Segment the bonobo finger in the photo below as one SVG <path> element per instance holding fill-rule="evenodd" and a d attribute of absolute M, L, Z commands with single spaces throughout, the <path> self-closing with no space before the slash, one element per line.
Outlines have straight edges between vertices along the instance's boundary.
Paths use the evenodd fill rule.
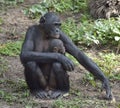
<path fill-rule="evenodd" d="M 66 70 L 69 71 L 70 69 L 68 61 L 67 63 L 66 61 L 65 65 L 64 65 Z"/>
<path fill-rule="evenodd" d="M 67 71 L 70 71 L 71 70 L 71 66 L 68 62 L 67 67 Z"/>
<path fill-rule="evenodd" d="M 67 67 L 69 67 L 69 70 L 67 71 L 72 71 L 72 65 L 71 64 Z"/>
<path fill-rule="evenodd" d="M 108 100 L 112 100 L 113 99 L 113 95 L 111 93 L 107 93 L 109 94 L 106 94 L 106 99 Z"/>
<path fill-rule="evenodd" d="M 110 88 L 106 88 L 106 99 L 108 100 L 112 100 L 113 98 L 112 92 L 111 92 Z"/>
<path fill-rule="evenodd" d="M 102 90 L 105 89 L 106 91 L 106 95 L 105 99 L 110 100 L 114 99 L 113 98 L 113 96 L 109 85 L 109 81 L 107 80 L 103 82 L 102 85 Z"/>
<path fill-rule="evenodd" d="M 74 69 L 74 63 L 72 61 L 71 66 L 71 71 L 75 70 Z"/>
<path fill-rule="evenodd" d="M 72 61 L 67 58 L 65 58 L 65 62 L 64 60 L 63 65 L 65 70 L 70 71 L 74 70 L 74 65 Z"/>
<path fill-rule="evenodd" d="M 67 71 L 73 71 L 74 69 L 74 65 L 72 61 L 68 64 L 69 70 Z"/>
<path fill-rule="evenodd" d="M 67 64 L 63 64 L 64 69 L 67 70 L 69 70 L 67 68 Z"/>

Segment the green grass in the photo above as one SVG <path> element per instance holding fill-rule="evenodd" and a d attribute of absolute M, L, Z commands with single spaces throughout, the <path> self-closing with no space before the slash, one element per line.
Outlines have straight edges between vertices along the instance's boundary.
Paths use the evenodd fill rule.
<path fill-rule="evenodd" d="M 66 13 L 72 11 L 70 12 L 78 13 L 79 11 L 86 12 L 87 10 L 87 0 L 74 0 L 76 1 L 70 0 L 43 0 L 45 1 L 41 1 L 40 3 L 35 4 L 24 10 L 24 13 L 30 17 L 31 18 L 37 18 L 39 16 L 44 14 L 49 11 L 52 11 L 60 13 Z"/>
<path fill-rule="evenodd" d="M 0 26 L 2 25 L 4 21 L 3 20 L 0 16 Z M 0 34 L 2 32 L 2 28 L 0 27 Z"/>
<path fill-rule="evenodd" d="M 82 103 L 81 99 L 77 98 L 73 98 L 72 100 L 63 100 L 59 99 L 55 102 L 53 106 L 55 107 L 53 108 L 80 108 L 80 107 L 83 102 Z"/>
<path fill-rule="evenodd" d="M 69 98 L 64 99 L 66 98 L 62 99 L 58 99 L 56 100 L 55 101 L 52 106 L 54 108 L 87 108 L 91 107 L 92 108 L 92 107 L 97 108 L 107 108 L 107 104 L 110 102 L 106 102 L 103 100 L 100 101 L 99 99 L 95 98 L 91 98 L 87 97 L 87 96 L 83 98 L 82 94 L 81 96 L 72 96 L 74 97 L 67 99 Z M 70 95 L 72 95 L 71 93 Z"/>
<path fill-rule="evenodd" d="M 1 0 L 0 3 L 4 5 L 12 5 L 10 6 L 16 5 L 20 3 L 23 3 L 25 1 L 23 0 Z"/>
<path fill-rule="evenodd" d="M 1 79 L 3 80 L 0 80 L 0 85 L 2 83 L 5 87 L 6 88 L 8 89 L 4 90 L 4 88 L 1 88 L 0 93 L 0 95 L 1 99 L 9 103 L 18 102 L 18 103 L 23 101 L 23 103 L 25 99 L 29 96 L 29 92 L 27 88 L 26 82 L 24 80 L 20 80 L 20 79 L 16 82 L 12 80 L 5 79 Z M 12 89 L 13 88 L 15 89 Z"/>
<path fill-rule="evenodd" d="M 47 12 L 51 9 L 55 11 L 55 12 L 67 14 L 71 13 L 75 13 L 72 15 L 75 16 L 74 14 L 78 14 L 78 17 L 80 14 L 80 17 L 76 19 L 76 17 L 74 18 L 72 17 L 66 20 L 62 25 L 62 29 L 76 44 L 80 44 L 89 46 L 96 45 L 110 45 L 119 46 L 120 42 L 120 17 L 116 18 L 111 18 L 108 20 L 105 19 L 93 20 L 90 16 L 88 12 L 87 5 L 87 0 L 77 0 L 73 2 L 72 0 L 66 0 L 68 1 L 61 0 L 58 3 L 58 0 L 50 0 L 46 1 L 43 1 L 39 3 L 41 4 L 36 4 L 31 7 L 27 8 L 25 11 L 26 14 L 32 18 L 35 18 L 46 13 Z"/>
<path fill-rule="evenodd" d="M 0 16 L 0 25 L 4 24 L 3 23 L 3 20 Z"/>
<path fill-rule="evenodd" d="M 94 21 L 90 19 L 89 20 L 87 16 L 83 16 L 86 18 L 79 19 L 83 21 L 78 21 L 76 24 L 76 20 L 75 20 L 72 18 L 67 19 L 64 23 L 63 21 L 62 29 L 76 44 L 80 44 L 84 45 L 91 46 L 94 44 L 99 45 L 97 44 L 102 45 L 108 45 L 119 46 L 120 42 L 120 18 L 115 18 L 117 19 L 112 18 L 108 20 L 103 19 Z"/>
<path fill-rule="evenodd" d="M 116 80 L 120 80 L 120 67 L 119 69 L 120 63 L 120 55 L 116 55 L 113 53 L 99 53 L 97 57 L 92 57 L 94 56 L 89 55 L 93 60 L 100 68 L 105 75 L 106 76 L 111 80 L 115 81 Z M 83 79 L 85 82 L 88 82 L 88 80 L 91 85 L 95 87 L 95 86 L 99 86 L 99 84 L 97 85 L 95 80 L 94 79 L 93 75 L 91 73 L 87 72 L 86 73 Z"/>
<path fill-rule="evenodd" d="M 0 53 L 1 55 L 12 56 L 16 56 L 20 54 L 20 50 L 22 45 L 22 41 L 18 41 L 14 42 L 9 42 L 4 44 L 0 44 Z"/>
<path fill-rule="evenodd" d="M 0 76 L 3 76 L 4 72 L 6 72 L 8 70 L 7 61 L 4 59 L 6 58 L 0 57 Z"/>
<path fill-rule="evenodd" d="M 105 75 L 111 79 L 116 80 L 120 80 L 120 71 L 119 73 L 120 69 L 119 70 L 120 62 L 120 55 L 116 55 L 113 53 L 109 53 L 105 54 L 103 53 L 99 53 L 99 57 L 98 58 L 94 58 L 94 60 L 98 65 L 104 73 Z"/>

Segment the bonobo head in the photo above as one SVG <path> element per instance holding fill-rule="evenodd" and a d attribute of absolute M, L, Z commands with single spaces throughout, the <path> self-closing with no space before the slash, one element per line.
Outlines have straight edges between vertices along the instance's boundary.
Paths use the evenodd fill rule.
<path fill-rule="evenodd" d="M 43 16 L 40 18 L 40 26 L 43 28 L 44 32 L 45 33 L 47 38 L 59 38 L 60 35 L 59 28 L 61 25 L 60 19 L 56 14 L 52 12 L 49 12 L 47 13 Z"/>
<path fill-rule="evenodd" d="M 49 44 L 49 48 L 50 52 L 54 52 L 58 53 L 65 54 L 65 48 L 63 42 L 59 39 L 52 39 Z"/>

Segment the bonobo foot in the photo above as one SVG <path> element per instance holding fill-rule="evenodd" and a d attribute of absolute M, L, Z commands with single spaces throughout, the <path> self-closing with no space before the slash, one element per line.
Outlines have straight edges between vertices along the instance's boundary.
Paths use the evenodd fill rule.
<path fill-rule="evenodd" d="M 44 99 L 48 98 L 48 93 L 45 91 L 41 90 L 40 91 L 36 91 L 30 92 L 37 98 Z"/>
<path fill-rule="evenodd" d="M 105 99 L 109 100 L 113 100 L 114 98 L 111 91 L 109 84 L 109 82 L 110 81 L 106 80 L 102 82 L 102 90 L 101 88 L 102 92 L 104 88 L 106 91 L 106 95 Z"/>
<path fill-rule="evenodd" d="M 51 91 L 52 90 L 48 91 L 40 90 L 42 91 L 35 91 L 31 92 L 36 98 L 45 99 L 55 99 L 61 97 L 65 94 L 67 93 L 67 92 L 59 90 Z"/>
<path fill-rule="evenodd" d="M 63 96 L 63 95 L 67 93 L 66 91 L 57 90 L 55 91 L 51 91 L 50 90 L 49 95 L 51 99 L 55 99 Z"/>

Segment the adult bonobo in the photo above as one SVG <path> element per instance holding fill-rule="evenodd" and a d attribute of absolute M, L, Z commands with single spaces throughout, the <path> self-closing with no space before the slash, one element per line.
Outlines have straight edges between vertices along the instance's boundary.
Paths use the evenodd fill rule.
<path fill-rule="evenodd" d="M 74 43 L 70 40 L 70 38 L 61 31 L 59 27 L 60 27 L 61 23 L 59 18 L 55 13 L 49 12 L 40 18 L 40 20 L 39 25 L 34 25 L 30 27 L 27 31 L 25 39 L 22 48 L 20 56 L 24 69 L 25 78 L 31 93 L 37 97 L 40 98 L 48 98 L 46 97 L 52 98 L 56 98 L 60 96 L 69 91 L 69 78 L 66 72 L 67 71 L 73 71 L 74 69 L 74 65 L 72 61 L 64 55 L 59 53 L 53 52 L 47 52 L 49 40 L 52 39 L 60 39 L 64 44 L 65 50 L 74 57 L 75 57 L 77 61 L 89 71 L 97 78 L 102 82 L 103 86 L 103 87 L 106 91 L 106 98 L 108 99 L 112 99 L 111 89 L 110 88 L 108 79 L 105 76 L 96 64 L 90 59 L 80 50 L 76 47 Z M 48 74 L 46 77 L 45 73 L 46 71 L 45 67 L 46 67 L 45 64 L 51 64 L 50 69 L 47 70 L 47 73 L 52 73 L 55 78 L 54 77 L 55 81 L 49 82 L 52 77 Z"/>

